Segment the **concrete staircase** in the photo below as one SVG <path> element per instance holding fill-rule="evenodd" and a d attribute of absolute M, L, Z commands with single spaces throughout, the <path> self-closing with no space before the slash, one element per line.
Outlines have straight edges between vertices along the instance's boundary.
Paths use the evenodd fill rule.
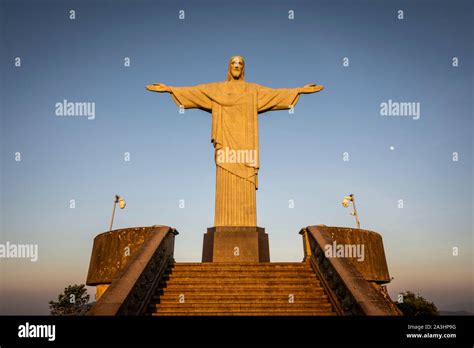
<path fill-rule="evenodd" d="M 325 316 L 336 315 L 316 275 L 308 263 L 243 263 L 239 264 L 219 263 L 175 263 L 159 286 L 148 307 L 147 314 L 155 316 L 208 316 L 212 315 L 265 316 Z"/>

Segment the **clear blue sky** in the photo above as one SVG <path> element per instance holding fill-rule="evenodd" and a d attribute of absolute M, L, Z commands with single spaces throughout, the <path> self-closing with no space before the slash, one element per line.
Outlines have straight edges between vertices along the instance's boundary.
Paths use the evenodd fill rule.
<path fill-rule="evenodd" d="M 362 227 L 382 233 L 392 281 L 388 288 L 393 298 L 398 291 L 412 290 L 432 300 L 443 309 L 472 309 L 473 297 L 473 87 L 473 5 L 468 1 L 141 1 L 1 1 L 1 242 L 39 244 L 39 262 L 0 259 L 0 313 L 42 314 L 48 311 L 47 303 L 68 284 L 85 282 L 94 236 L 108 229 L 114 193 L 123 194 L 128 204 L 125 210 L 116 212 L 115 228 L 164 224 L 179 229 L 175 252 L 176 261 L 200 261 L 203 233 L 213 225 L 215 178 L 209 114 L 191 109 L 181 116 L 169 95 L 146 92 L 144 85 L 159 82 L 179 86 L 225 80 L 228 58 L 237 54 L 246 58 L 246 80 L 272 87 L 297 87 L 314 82 L 326 86 L 324 92 L 302 96 L 292 116 L 286 110 L 260 115 L 260 147 L 261 167 L 257 197 L 258 224 L 270 234 L 271 261 L 301 261 L 303 254 L 299 228 L 313 224 L 354 227 L 353 217 L 339 204 L 345 194 L 356 194 Z M 380 103 L 390 100 L 421 103 L 421 119 L 380 116 Z M 55 116 L 55 104 L 64 100 L 96 103 L 95 119 Z M 398 9 L 404 9 L 405 20 L 397 20 Z M 21 57 L 22 67 L 14 67 L 14 57 Z M 131 67 L 123 67 L 124 57 L 131 57 Z M 76 10 L 76 20 L 69 20 L 69 9 Z M 452 67 L 452 57 L 459 57 L 459 68 Z M 22 162 L 14 161 L 14 152 L 21 152 Z M 349 152 L 350 162 L 342 161 L 342 152 Z M 288 10 L 295 10 L 295 20 L 288 20 Z M 342 67 L 343 57 L 349 57 L 350 67 Z M 123 162 L 124 152 L 130 152 L 131 162 Z M 180 9 L 185 10 L 185 21 L 177 18 Z M 459 152 L 459 161 L 452 162 L 452 152 Z M 76 209 L 69 209 L 69 200 L 76 199 Z M 179 199 L 185 199 L 185 209 L 179 209 Z M 451 255 L 454 246 L 459 247 L 459 256 Z M 404 209 L 397 208 L 399 198 L 404 200 Z M 287 207 L 290 199 L 295 201 L 294 210 Z"/>

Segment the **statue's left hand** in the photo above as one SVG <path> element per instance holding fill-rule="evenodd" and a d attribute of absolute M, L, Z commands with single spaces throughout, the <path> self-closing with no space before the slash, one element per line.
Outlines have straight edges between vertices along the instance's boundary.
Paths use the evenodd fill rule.
<path fill-rule="evenodd" d="M 147 84 L 146 89 L 150 91 L 163 93 L 164 92 L 170 92 L 170 88 L 166 85 L 164 84 L 158 83 L 156 84 L 148 85 Z"/>
<path fill-rule="evenodd" d="M 324 89 L 324 87 L 323 86 L 319 86 L 315 84 L 310 84 L 306 85 L 302 88 L 301 89 L 300 93 L 306 94 L 318 92 Z"/>

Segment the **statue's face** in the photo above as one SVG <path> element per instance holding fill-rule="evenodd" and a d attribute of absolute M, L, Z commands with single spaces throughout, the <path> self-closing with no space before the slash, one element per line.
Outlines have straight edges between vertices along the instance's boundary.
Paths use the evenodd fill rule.
<path fill-rule="evenodd" d="M 235 57 L 231 62 L 231 69 L 230 67 L 232 77 L 235 79 L 239 79 L 242 74 L 244 65 L 244 63 L 242 59 L 238 57 Z"/>

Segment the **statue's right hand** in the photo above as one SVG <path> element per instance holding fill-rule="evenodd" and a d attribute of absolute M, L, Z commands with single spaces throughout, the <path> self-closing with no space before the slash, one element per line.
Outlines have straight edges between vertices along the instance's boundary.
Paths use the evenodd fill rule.
<path fill-rule="evenodd" d="M 315 84 L 309 84 L 300 89 L 300 93 L 306 94 L 310 94 L 313 93 L 318 92 L 324 89 L 324 87 L 323 86 L 319 86 Z"/>
<path fill-rule="evenodd" d="M 159 84 L 160 83 L 156 84 L 148 85 L 146 87 L 147 90 L 155 92 L 169 92 L 170 90 L 168 86 L 164 84 Z"/>

